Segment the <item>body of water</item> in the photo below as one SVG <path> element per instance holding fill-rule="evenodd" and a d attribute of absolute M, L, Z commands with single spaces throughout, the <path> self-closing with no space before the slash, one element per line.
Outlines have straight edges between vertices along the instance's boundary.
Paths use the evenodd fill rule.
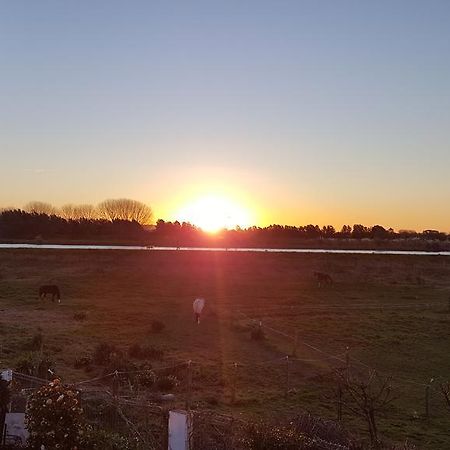
<path fill-rule="evenodd" d="M 284 253 L 317 253 L 322 254 L 326 253 L 339 254 L 364 254 L 387 255 L 411 255 L 434 256 L 450 256 L 450 251 L 435 252 L 417 251 L 378 250 L 356 250 L 334 249 L 308 249 L 286 248 L 220 248 L 198 247 L 170 247 L 148 246 L 105 245 L 49 244 L 22 244 L 0 244 L 0 249 L 42 249 L 65 250 L 111 250 L 146 251 L 214 251 L 229 252 Z"/>

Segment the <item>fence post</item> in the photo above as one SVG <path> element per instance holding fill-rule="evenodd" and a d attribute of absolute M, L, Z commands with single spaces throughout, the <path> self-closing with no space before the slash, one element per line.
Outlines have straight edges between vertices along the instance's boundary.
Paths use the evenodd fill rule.
<path fill-rule="evenodd" d="M 192 376 L 192 369 L 191 365 L 192 361 L 190 359 L 187 364 L 187 391 L 186 408 L 189 412 L 191 406 Z"/>
<path fill-rule="evenodd" d="M 118 400 L 117 399 L 119 388 L 119 381 L 118 372 L 117 369 L 114 373 L 112 383 L 112 391 L 114 399 L 114 400 Z"/>
<path fill-rule="evenodd" d="M 286 359 L 286 389 L 285 393 L 286 397 L 288 396 L 290 389 L 290 364 L 289 357 L 287 354 Z"/>
<path fill-rule="evenodd" d="M 349 348 L 347 345 L 345 353 L 346 374 L 347 379 L 349 378 L 350 366 L 350 359 Z"/>
<path fill-rule="evenodd" d="M 297 350 L 298 346 L 299 334 L 297 330 L 295 333 L 293 348 L 292 354 L 295 358 L 297 355 Z"/>
<path fill-rule="evenodd" d="M 237 372 L 238 364 L 235 362 L 233 365 L 232 383 L 231 402 L 233 404 L 235 403 L 236 397 L 236 390 L 237 376 Z"/>

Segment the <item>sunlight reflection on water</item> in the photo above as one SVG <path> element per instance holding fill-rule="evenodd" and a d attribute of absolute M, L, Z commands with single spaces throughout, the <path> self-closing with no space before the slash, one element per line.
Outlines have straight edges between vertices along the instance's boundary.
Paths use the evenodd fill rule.
<path fill-rule="evenodd" d="M 233 252 L 253 252 L 258 253 L 262 252 L 277 253 L 317 253 L 322 254 L 326 253 L 341 254 L 364 254 L 387 255 L 412 255 L 435 256 L 450 256 L 450 251 L 435 252 L 417 251 L 378 250 L 331 249 L 307 249 L 285 248 L 231 248 L 192 247 L 179 247 L 137 246 L 115 245 L 98 245 L 42 244 L 22 244 L 0 244 L 0 249 L 45 249 L 68 250 L 121 250 L 144 251 L 210 251 Z"/>

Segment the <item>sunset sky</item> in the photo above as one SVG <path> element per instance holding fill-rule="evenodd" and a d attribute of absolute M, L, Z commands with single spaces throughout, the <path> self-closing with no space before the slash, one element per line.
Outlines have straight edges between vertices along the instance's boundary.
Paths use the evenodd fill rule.
<path fill-rule="evenodd" d="M 186 203 L 209 194 L 224 196 L 248 210 L 254 224 L 325 224 L 364 223 L 420 230 L 432 228 L 450 232 L 450 4 L 449 0 L 323 1 L 318 0 L 92 1 L 1 1 L 0 28 L 0 206 L 22 206 L 30 200 L 44 200 L 60 206 L 65 203 L 96 203 L 106 198 L 128 197 L 150 204 L 157 218 L 176 220 Z"/>

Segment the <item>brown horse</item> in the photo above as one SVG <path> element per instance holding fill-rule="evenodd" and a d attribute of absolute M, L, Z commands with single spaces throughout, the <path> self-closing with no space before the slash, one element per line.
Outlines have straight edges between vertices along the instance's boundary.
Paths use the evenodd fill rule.
<path fill-rule="evenodd" d="M 314 272 L 314 275 L 317 280 L 318 286 L 319 288 L 323 286 L 324 285 L 331 285 L 333 284 L 333 280 L 329 274 L 320 272 Z"/>
<path fill-rule="evenodd" d="M 41 300 L 46 297 L 47 293 L 52 295 L 52 302 L 54 302 L 56 298 L 60 304 L 61 300 L 60 291 L 57 285 L 44 285 L 39 288 L 39 297 Z"/>

